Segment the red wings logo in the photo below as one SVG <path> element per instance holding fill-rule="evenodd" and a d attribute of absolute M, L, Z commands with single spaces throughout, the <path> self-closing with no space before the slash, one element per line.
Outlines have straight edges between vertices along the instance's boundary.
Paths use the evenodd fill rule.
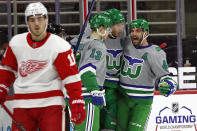
<path fill-rule="evenodd" d="M 44 68 L 47 64 L 49 62 L 45 61 L 31 60 L 27 60 L 29 61 L 22 61 L 22 63 L 20 67 L 19 68 L 19 72 L 22 77 L 26 77 L 27 75 L 40 70 Z"/>

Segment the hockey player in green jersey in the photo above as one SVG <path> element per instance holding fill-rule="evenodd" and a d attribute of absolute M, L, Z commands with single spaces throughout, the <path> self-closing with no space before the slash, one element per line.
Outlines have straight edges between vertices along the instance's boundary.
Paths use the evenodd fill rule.
<path fill-rule="evenodd" d="M 105 106 L 105 99 L 103 87 L 106 71 L 106 47 L 104 43 L 104 42 L 107 38 L 111 30 L 112 23 L 110 18 L 104 14 L 98 14 L 94 16 L 93 16 L 90 22 L 90 27 L 92 30 L 90 37 L 88 38 L 83 39 L 79 46 L 77 53 L 80 57 L 78 61 L 78 68 L 80 72 L 82 82 L 83 86 L 82 85 L 83 94 L 82 94 L 85 99 L 85 105 L 87 113 L 86 118 L 86 119 L 82 124 L 76 125 L 75 124 L 74 130 L 79 131 L 98 131 L 100 126 L 100 109 L 104 104 Z"/>
<path fill-rule="evenodd" d="M 114 8 L 107 10 L 103 13 L 107 15 L 111 18 L 113 24 L 112 29 L 112 31 L 109 36 L 105 43 L 106 43 L 107 51 L 106 59 L 107 65 L 107 71 L 104 84 L 105 91 L 106 105 L 101 111 L 101 118 L 102 116 L 101 127 L 102 129 L 106 129 L 109 131 L 113 131 L 115 130 L 117 125 L 116 126 L 117 107 L 116 103 L 117 99 L 117 89 L 119 85 L 119 79 L 122 55 L 122 48 L 120 42 L 123 37 L 124 37 L 124 33 L 126 34 L 124 29 L 125 23 L 125 18 L 123 14 L 118 10 Z"/>
<path fill-rule="evenodd" d="M 177 87 L 177 83 L 170 77 L 166 60 L 166 55 L 164 51 L 158 46 L 148 42 L 147 38 L 149 34 L 149 26 L 147 21 L 143 19 L 136 19 L 131 22 L 130 27 L 130 37 L 124 41 L 123 56 L 123 60 L 121 68 L 120 85 L 121 86 L 120 91 L 118 103 L 118 122 L 122 127 L 118 127 L 118 131 L 144 131 L 147 120 L 150 112 L 154 94 L 155 86 L 159 89 L 160 93 L 168 98 L 169 95 L 174 93 Z"/>

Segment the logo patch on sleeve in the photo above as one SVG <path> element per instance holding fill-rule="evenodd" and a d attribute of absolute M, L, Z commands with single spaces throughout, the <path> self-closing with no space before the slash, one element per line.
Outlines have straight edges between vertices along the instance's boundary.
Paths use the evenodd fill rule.
<path fill-rule="evenodd" d="M 163 66 L 162 64 L 163 69 L 167 70 L 168 68 L 168 66 L 166 60 L 163 60 Z"/>
<path fill-rule="evenodd" d="M 161 51 L 161 48 L 159 47 L 154 48 L 158 51 Z"/>
<path fill-rule="evenodd" d="M 148 53 L 147 52 L 145 53 L 144 54 L 142 57 L 143 60 L 147 60 Z"/>

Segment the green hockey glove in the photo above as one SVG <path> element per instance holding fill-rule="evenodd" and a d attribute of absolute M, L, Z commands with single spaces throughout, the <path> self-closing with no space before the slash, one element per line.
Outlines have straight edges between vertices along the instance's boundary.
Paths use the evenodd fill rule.
<path fill-rule="evenodd" d="M 164 96 L 167 97 L 171 94 L 172 94 L 176 91 L 177 87 L 177 83 L 169 76 L 164 76 L 166 77 L 162 77 L 160 80 L 159 84 L 158 85 L 160 93 Z"/>

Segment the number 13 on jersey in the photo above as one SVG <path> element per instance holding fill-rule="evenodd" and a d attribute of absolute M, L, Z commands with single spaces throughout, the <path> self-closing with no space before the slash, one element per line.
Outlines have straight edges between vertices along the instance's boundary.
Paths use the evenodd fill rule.
<path fill-rule="evenodd" d="M 96 60 L 100 60 L 102 55 L 102 52 L 98 50 L 94 49 L 92 49 L 92 51 L 90 55 L 90 57 L 95 59 Z"/>

